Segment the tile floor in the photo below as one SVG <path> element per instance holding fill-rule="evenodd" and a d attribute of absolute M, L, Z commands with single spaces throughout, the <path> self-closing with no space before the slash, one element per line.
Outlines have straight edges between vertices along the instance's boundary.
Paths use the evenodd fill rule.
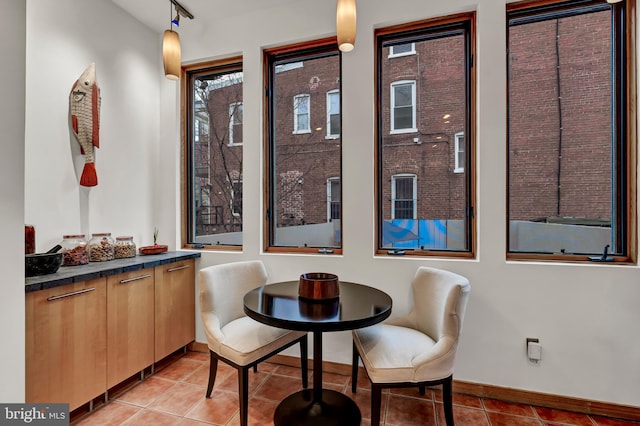
<path fill-rule="evenodd" d="M 110 402 L 96 409 L 90 414 L 72 417 L 72 426 L 98 425 L 153 426 L 171 425 L 176 426 L 218 425 L 231 426 L 239 425 L 238 410 L 237 375 L 235 370 L 220 361 L 216 381 L 211 400 L 204 397 L 208 378 L 209 355 L 205 353 L 188 352 L 169 363 L 141 382 L 111 398 Z M 543 408 L 454 394 L 454 415 L 457 426 L 482 426 L 577 425 L 602 426 L 640 425 L 636 423 Z M 266 362 L 259 365 L 258 372 L 250 374 L 249 424 L 254 426 L 263 425 L 273 425 L 273 414 L 278 402 L 301 388 L 300 369 Z M 381 417 L 385 426 L 445 425 L 440 391 L 427 389 L 426 395 L 420 396 L 416 389 L 395 389 L 383 393 L 383 411 Z M 357 394 L 351 394 L 349 376 L 324 373 L 323 377 L 324 387 L 345 393 L 355 399 L 361 410 L 364 426 L 370 426 L 369 385 L 367 377 L 359 377 Z"/>

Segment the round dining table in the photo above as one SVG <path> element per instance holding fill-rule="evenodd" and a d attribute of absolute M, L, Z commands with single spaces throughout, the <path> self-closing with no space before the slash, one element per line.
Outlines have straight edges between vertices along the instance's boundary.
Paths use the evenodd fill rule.
<path fill-rule="evenodd" d="M 293 426 L 297 425 L 314 426 L 351 426 L 360 424 L 361 416 L 358 406 L 349 396 L 339 392 L 322 388 L 322 336 L 324 332 L 351 330 L 373 325 L 382 321 L 390 316 L 392 307 L 392 298 L 383 291 L 366 285 L 340 281 L 338 298 L 316 300 L 300 297 L 298 293 L 298 280 L 265 285 L 248 292 L 244 297 L 244 310 L 247 315 L 257 321 L 276 327 L 313 333 L 313 388 L 301 390 L 285 398 L 277 407 L 274 416 L 274 425 L 279 426 Z"/>

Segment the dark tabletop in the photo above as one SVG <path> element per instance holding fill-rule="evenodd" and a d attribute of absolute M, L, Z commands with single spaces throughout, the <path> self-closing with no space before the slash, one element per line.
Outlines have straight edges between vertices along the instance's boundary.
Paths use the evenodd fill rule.
<path fill-rule="evenodd" d="M 339 298 L 319 301 L 298 298 L 298 281 L 290 281 L 266 285 L 255 289 L 247 293 L 244 298 L 244 311 L 250 317 L 261 322 L 272 326 L 294 330 L 307 331 L 337 331 L 361 328 L 375 324 L 389 317 L 392 307 L 392 300 L 390 296 L 382 291 L 365 285 L 347 282 L 339 282 Z"/>

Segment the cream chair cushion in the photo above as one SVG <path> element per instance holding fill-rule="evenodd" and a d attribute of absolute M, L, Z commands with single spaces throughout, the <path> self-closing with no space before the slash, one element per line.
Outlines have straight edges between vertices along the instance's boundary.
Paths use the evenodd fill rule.
<path fill-rule="evenodd" d="M 266 269 L 261 261 L 244 261 L 212 266 L 201 270 L 199 274 L 200 294 L 200 310 L 209 349 L 219 355 L 241 366 L 247 365 L 290 342 L 302 337 L 306 332 L 292 331 L 269 326 L 258 322 L 244 315 L 243 296 L 252 289 L 265 285 L 267 278 Z"/>

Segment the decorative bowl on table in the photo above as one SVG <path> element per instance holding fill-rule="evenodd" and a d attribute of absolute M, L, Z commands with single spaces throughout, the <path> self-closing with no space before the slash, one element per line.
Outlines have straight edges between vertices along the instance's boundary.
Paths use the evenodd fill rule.
<path fill-rule="evenodd" d="M 144 255 L 149 255 L 162 253 L 167 251 L 169 246 L 165 245 L 154 245 L 152 246 L 144 246 L 139 248 L 139 252 Z"/>
<path fill-rule="evenodd" d="M 338 276 L 330 273 L 316 272 L 302 274 L 300 277 L 299 284 L 299 297 L 310 300 L 329 300 L 339 297 L 339 287 Z"/>
<path fill-rule="evenodd" d="M 25 254 L 25 276 L 28 277 L 50 274 L 57 272 L 61 265 L 63 257 L 63 253 L 34 253 L 34 254 Z"/>

